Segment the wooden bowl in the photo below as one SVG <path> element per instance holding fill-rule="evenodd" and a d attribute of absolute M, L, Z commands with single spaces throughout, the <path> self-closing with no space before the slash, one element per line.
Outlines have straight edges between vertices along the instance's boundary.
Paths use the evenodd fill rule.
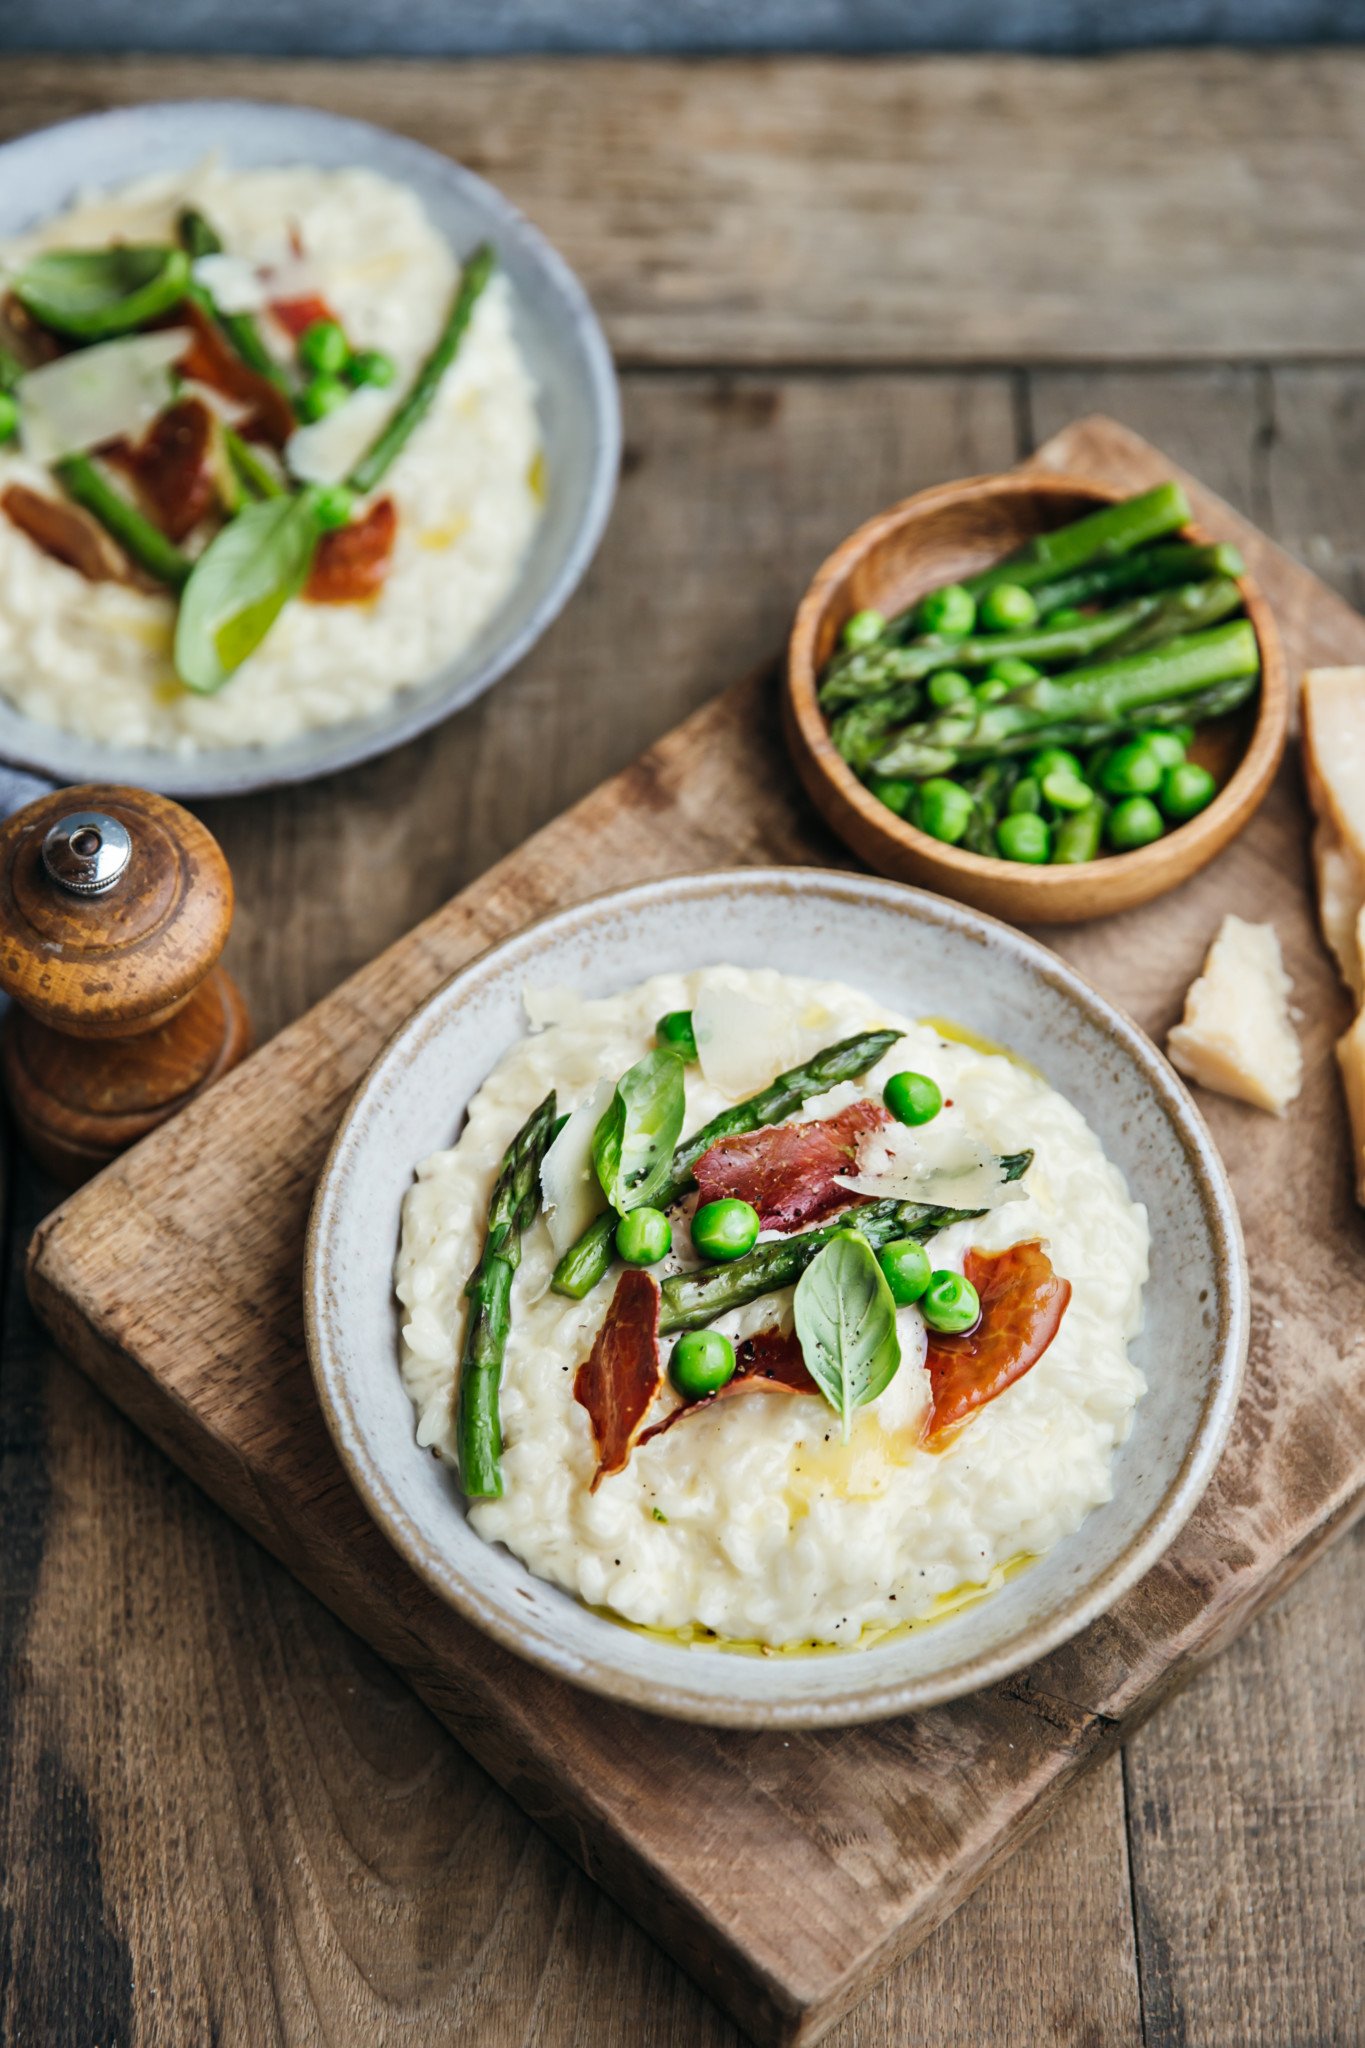
<path fill-rule="evenodd" d="M 1279 639 L 1269 607 L 1250 576 L 1238 580 L 1262 655 L 1261 689 L 1244 710 L 1201 727 L 1191 755 L 1214 773 L 1220 789 L 1205 811 L 1145 848 L 1078 865 L 1030 865 L 981 856 L 936 840 L 900 818 L 871 794 L 836 751 L 817 699 L 818 680 L 848 618 L 867 606 L 892 615 L 935 587 L 979 571 L 1040 533 L 1065 524 L 1126 494 L 1080 477 L 1015 472 L 960 481 L 921 492 L 865 523 L 825 561 L 801 602 L 790 638 L 783 701 L 785 734 L 802 781 L 827 822 L 875 871 L 947 894 L 1014 923 L 1074 922 L 1131 908 L 1182 882 L 1213 858 L 1250 819 L 1271 784 L 1285 746 L 1290 702 Z M 1182 536 L 1206 544 L 1211 537 L 1192 524 Z"/>

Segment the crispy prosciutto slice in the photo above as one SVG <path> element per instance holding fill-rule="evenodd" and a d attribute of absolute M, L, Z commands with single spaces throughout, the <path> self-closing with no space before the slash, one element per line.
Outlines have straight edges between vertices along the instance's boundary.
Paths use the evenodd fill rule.
<path fill-rule="evenodd" d="M 206 403 L 193 397 L 180 400 L 161 413 L 135 447 L 122 440 L 106 448 L 106 456 L 132 478 L 161 530 L 174 542 L 183 539 L 209 511 L 217 497 L 215 466 L 215 422 Z"/>
<path fill-rule="evenodd" d="M 324 533 L 320 538 L 303 595 L 309 602 L 337 604 L 362 601 L 378 594 L 389 570 L 398 521 L 392 499 L 385 497 L 377 502 L 363 520 Z"/>
<path fill-rule="evenodd" d="M 705 1410 L 728 1396 L 752 1392 L 798 1393 L 819 1395 L 821 1391 L 807 1369 L 795 1329 L 774 1328 L 757 1333 L 737 1346 L 737 1370 L 729 1382 L 715 1393 L 694 1401 L 681 1403 L 662 1421 L 640 1435 L 640 1446 L 664 1432 L 684 1416 Z"/>
<path fill-rule="evenodd" d="M 657 1394 L 663 1377 L 657 1334 L 660 1309 L 659 1284 L 644 1270 L 635 1267 L 623 1273 L 588 1359 L 579 1367 L 574 1384 L 575 1399 L 587 1410 L 600 1460 L 590 1490 L 595 1492 L 602 1479 L 625 1468 L 641 1422 Z"/>
<path fill-rule="evenodd" d="M 175 310 L 174 323 L 191 327 L 194 339 L 175 367 L 184 375 L 252 409 L 240 431 L 248 438 L 263 439 L 282 447 L 296 427 L 293 412 L 284 392 L 240 358 L 214 321 L 194 299 L 187 299 Z"/>
<path fill-rule="evenodd" d="M 789 1231 L 805 1227 L 865 1200 L 837 1185 L 835 1177 L 855 1171 L 859 1138 L 889 1122 L 888 1112 L 878 1103 L 856 1101 L 831 1118 L 802 1124 L 769 1126 L 752 1133 L 722 1139 L 699 1158 L 694 1169 L 702 1204 L 726 1197 L 742 1198 L 757 1210 L 762 1228 Z"/>
<path fill-rule="evenodd" d="M 1072 1292 L 1070 1282 L 1056 1275 L 1040 1243 L 1026 1242 L 997 1253 L 969 1250 L 964 1261 L 965 1275 L 978 1293 L 982 1313 L 976 1329 L 958 1336 L 929 1332 L 927 1362 L 931 1383 L 931 1409 L 924 1436 L 927 1444 L 954 1428 L 1022 1377 L 1041 1357 L 1055 1337 Z"/>
<path fill-rule="evenodd" d="M 334 311 L 322 297 L 316 294 L 306 294 L 299 296 L 270 301 L 267 310 L 296 342 L 313 324 L 326 321 L 340 324 Z"/>

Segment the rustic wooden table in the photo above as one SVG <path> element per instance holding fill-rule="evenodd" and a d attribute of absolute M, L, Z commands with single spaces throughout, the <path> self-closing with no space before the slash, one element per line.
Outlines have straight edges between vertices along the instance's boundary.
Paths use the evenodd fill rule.
<path fill-rule="evenodd" d="M 551 232 L 592 290 L 622 362 L 627 442 L 619 506 L 601 555 L 566 616 L 514 677 L 428 739 L 332 782 L 204 809 L 233 862 L 240 904 L 229 957 L 266 1035 L 779 642 L 800 589 L 826 550 L 867 513 L 927 482 L 1007 464 L 1072 415 L 1099 407 L 1148 434 L 1359 604 L 1365 555 L 1364 56 L 1335 52 L 1045 63 L 1018 59 L 325 66 L 321 64 L 11 61 L 0 83 L 0 132 L 9 134 L 112 103 L 213 92 L 314 101 L 401 128 L 485 171 Z M 0 1383 L 0 2044 L 111 2048 L 475 2042 L 494 2048 L 720 2048 L 736 2031 L 502 1795 L 392 1676 L 43 1344 L 17 1282 L 25 1240 L 52 1193 L 14 1162 Z M 1364 2039 L 1365 1540 L 1357 1529 L 1070 1801 L 1058 1817 L 829 2038 L 843 2048 L 905 2043 L 1354 2043 Z"/>

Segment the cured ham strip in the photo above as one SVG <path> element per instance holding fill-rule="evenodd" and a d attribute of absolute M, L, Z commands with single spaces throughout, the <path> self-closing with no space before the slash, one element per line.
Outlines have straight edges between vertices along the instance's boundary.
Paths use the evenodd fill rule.
<path fill-rule="evenodd" d="M 931 1409 L 925 1432 L 926 1444 L 965 1421 L 974 1411 L 998 1396 L 1031 1369 L 1054 1339 L 1071 1296 L 1071 1283 L 1056 1275 L 1040 1243 L 1030 1241 L 994 1254 L 971 1249 L 964 1260 L 964 1271 L 981 1301 L 981 1317 L 974 1331 L 954 1336 L 929 1331 L 927 1362 L 931 1383 Z"/>
<path fill-rule="evenodd" d="M 186 398 L 161 413 L 135 448 L 124 442 L 113 444 L 103 452 L 132 478 L 161 530 L 174 542 L 183 539 L 216 503 L 217 491 L 214 467 L 214 418 L 201 399 Z"/>
<path fill-rule="evenodd" d="M 602 1479 L 625 1468 L 640 1424 L 658 1392 L 663 1375 L 657 1335 L 661 1296 L 657 1282 L 645 1271 L 637 1268 L 624 1271 L 587 1361 L 579 1367 L 574 1384 L 574 1397 L 588 1412 L 600 1460 L 590 1490 L 595 1492 Z"/>
<path fill-rule="evenodd" d="M 775 1328 L 757 1333 L 737 1346 L 737 1365 L 735 1374 L 723 1388 L 696 1401 L 680 1403 L 663 1421 L 644 1432 L 639 1439 L 640 1446 L 663 1433 L 685 1415 L 699 1412 L 732 1395 L 758 1391 L 797 1393 L 819 1395 L 820 1389 L 808 1371 L 795 1330 Z"/>
<path fill-rule="evenodd" d="M 11 483 L 0 494 L 0 508 L 41 550 L 72 568 L 89 581 L 133 582 L 130 564 L 119 547 L 91 515 L 72 503 L 53 499 L 20 483 Z"/>
<path fill-rule="evenodd" d="M 312 293 L 268 302 L 268 311 L 296 342 L 313 325 L 322 321 L 339 323 L 336 314 L 321 296 Z"/>
<path fill-rule="evenodd" d="M 239 357 L 214 321 L 194 299 L 188 298 L 175 310 L 175 323 L 193 329 L 193 341 L 176 366 L 180 373 L 251 408 L 251 416 L 240 429 L 247 438 L 264 439 L 281 448 L 295 429 L 293 410 L 283 392 Z"/>
<path fill-rule="evenodd" d="M 694 1169 L 702 1204 L 730 1196 L 749 1202 L 759 1214 L 761 1228 L 788 1231 L 803 1228 L 866 1199 L 836 1185 L 836 1177 L 855 1171 L 859 1138 L 889 1122 L 888 1112 L 880 1105 L 864 1099 L 853 1103 L 833 1117 L 815 1122 L 769 1126 L 752 1133 L 722 1139 L 699 1158 Z"/>
<path fill-rule="evenodd" d="M 377 595 L 389 571 L 398 518 L 392 500 L 386 497 L 378 501 L 362 521 L 325 532 L 320 538 L 303 595 L 309 602 L 336 604 L 362 601 Z"/>

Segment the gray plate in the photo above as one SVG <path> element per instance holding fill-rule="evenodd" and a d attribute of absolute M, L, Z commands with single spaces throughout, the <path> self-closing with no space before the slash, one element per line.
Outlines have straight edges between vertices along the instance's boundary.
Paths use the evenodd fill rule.
<path fill-rule="evenodd" d="M 325 1419 L 355 1487 L 391 1543 L 437 1594 L 505 1646 L 565 1679 L 636 1706 L 701 1723 L 754 1728 L 831 1726 L 914 1711 L 998 1681 L 1070 1638 L 1134 1584 L 1176 1537 L 1209 1481 L 1235 1411 L 1247 1348 L 1247 1283 L 1238 1217 L 1222 1165 L 1191 1099 L 1150 1041 L 1059 958 L 1019 932 L 943 899 L 878 878 L 778 868 L 684 877 L 642 885 L 551 916 L 486 953 L 432 996 L 397 1032 L 355 1093 L 316 1188 L 303 1278 L 309 1355 Z M 1143 1331 L 1130 1350 L 1149 1383 L 1129 1436 L 1113 1457 L 1113 1495 L 1081 1528 L 983 1602 L 860 1654 L 761 1658 L 698 1652 L 613 1625 L 472 1531 L 454 1475 L 416 1445 L 414 1413 L 399 1374 L 399 1319 L 391 1282 L 403 1198 L 418 1160 L 455 1139 L 467 1104 L 499 1057 L 525 1033 L 522 986 L 566 984 L 602 996 L 654 974 L 728 960 L 845 980 L 906 1015 L 945 1014 L 1028 1057 L 1080 1109 L 1149 1212 L 1153 1243 Z"/>
<path fill-rule="evenodd" d="M 504 197 L 480 178 L 416 142 L 319 110 L 249 102 L 199 101 L 127 108 L 63 124 L 0 147 L 0 238 L 23 232 L 67 205 L 82 186 L 106 187 L 193 163 L 212 150 L 233 166 L 366 167 L 414 188 L 434 223 L 461 254 L 485 237 L 493 242 L 514 289 L 516 333 L 538 387 L 549 491 L 544 515 L 517 585 L 478 638 L 459 658 L 370 718 L 304 735 L 277 748 L 220 749 L 183 759 L 153 750 L 103 747 L 26 718 L 0 698 L 0 759 L 69 782 L 96 780 L 134 784 L 179 797 L 225 795 L 317 777 L 359 763 L 421 733 L 479 695 L 527 652 L 565 604 L 595 552 L 610 510 L 619 463 L 619 405 L 609 350 L 585 293 L 561 257 Z"/>

